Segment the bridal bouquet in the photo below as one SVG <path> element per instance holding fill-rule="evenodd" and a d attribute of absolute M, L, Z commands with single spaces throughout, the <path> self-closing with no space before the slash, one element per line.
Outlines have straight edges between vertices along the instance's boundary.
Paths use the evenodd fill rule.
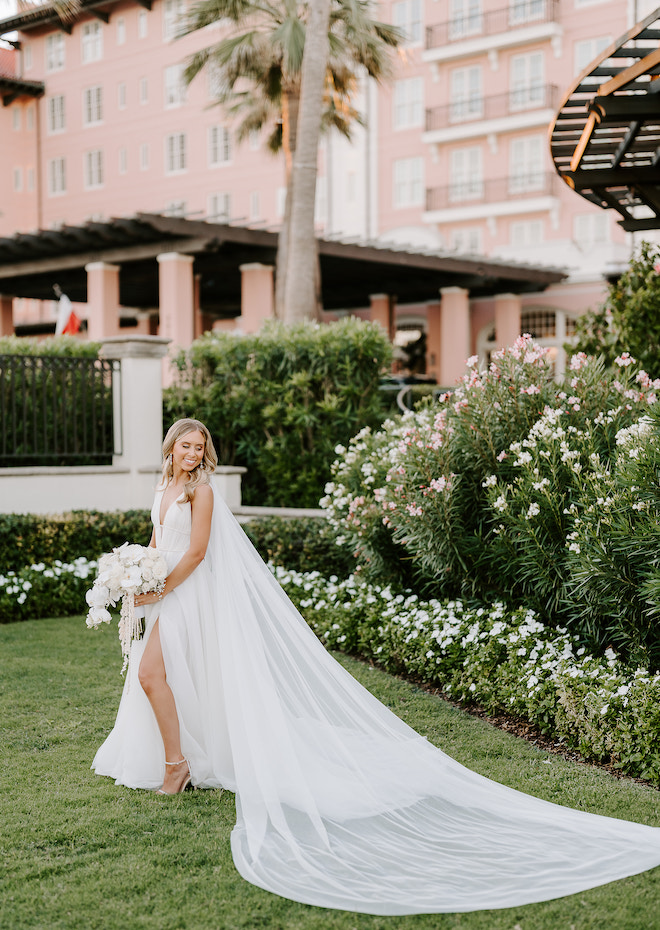
<path fill-rule="evenodd" d="M 86 600 L 89 607 L 86 623 L 89 628 L 98 628 L 102 622 L 110 622 L 111 615 L 107 608 L 122 600 L 119 624 L 119 637 L 122 649 L 123 660 L 122 673 L 127 669 L 132 641 L 141 638 L 143 632 L 141 618 L 135 611 L 134 594 L 163 591 L 167 572 L 167 565 L 162 555 L 154 547 L 145 547 L 135 544 L 125 543 L 101 557 L 98 563 L 98 574 L 93 586 L 86 594 Z"/>

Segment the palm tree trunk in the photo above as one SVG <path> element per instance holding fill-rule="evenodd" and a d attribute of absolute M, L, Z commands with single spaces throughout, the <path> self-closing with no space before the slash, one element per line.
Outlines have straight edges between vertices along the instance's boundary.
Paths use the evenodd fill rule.
<path fill-rule="evenodd" d="M 304 49 L 297 137 L 290 188 L 291 206 L 291 217 L 288 241 L 285 289 L 285 302 L 283 318 L 288 323 L 317 318 L 316 275 L 317 247 L 314 224 L 318 147 L 329 44 L 328 40 L 330 0 L 311 0 Z"/>
<path fill-rule="evenodd" d="M 285 170 L 286 192 L 285 206 L 282 224 L 278 238 L 275 279 L 275 315 L 277 319 L 284 319 L 285 313 L 286 277 L 288 246 L 290 231 L 291 207 L 291 183 L 293 160 L 296 148 L 297 127 L 300 97 L 299 88 L 292 90 L 284 90 L 282 96 L 282 143 L 285 159 Z"/>

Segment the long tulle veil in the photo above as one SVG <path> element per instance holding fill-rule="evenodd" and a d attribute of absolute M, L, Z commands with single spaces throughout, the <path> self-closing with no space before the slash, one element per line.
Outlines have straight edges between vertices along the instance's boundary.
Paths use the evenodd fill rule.
<path fill-rule="evenodd" d="M 235 867 L 245 879 L 269 891 L 304 903 L 388 916 L 428 912 L 454 912 L 514 906 L 564 896 L 660 865 L 660 829 L 572 810 L 519 793 L 467 770 L 412 730 L 357 683 L 324 649 L 268 570 L 215 488 L 214 514 L 207 558 L 211 567 L 225 703 L 236 781 L 237 821 L 231 837 Z"/>

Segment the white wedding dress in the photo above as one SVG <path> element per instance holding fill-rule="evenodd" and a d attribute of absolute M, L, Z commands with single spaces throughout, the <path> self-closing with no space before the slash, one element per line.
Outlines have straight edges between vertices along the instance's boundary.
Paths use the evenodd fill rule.
<path fill-rule="evenodd" d="M 131 788 L 157 788 L 164 778 L 164 753 L 156 721 L 137 676 L 140 657 L 157 615 L 168 681 L 175 697 L 181 728 L 181 744 L 197 787 L 226 787 L 236 793 L 237 821 L 231 837 L 235 866 L 245 879 L 271 892 L 308 904 L 385 915 L 502 908 L 561 897 L 660 865 L 660 829 L 568 809 L 522 794 L 469 771 L 418 735 L 365 690 L 327 653 L 270 573 L 214 487 L 214 509 L 209 547 L 204 562 L 160 604 L 148 609 L 145 640 L 135 643 L 115 726 L 93 761 L 95 771 Z M 174 502 L 159 525 L 162 492 L 157 492 L 152 512 L 157 545 L 172 568 L 189 545 L 191 504 Z"/>

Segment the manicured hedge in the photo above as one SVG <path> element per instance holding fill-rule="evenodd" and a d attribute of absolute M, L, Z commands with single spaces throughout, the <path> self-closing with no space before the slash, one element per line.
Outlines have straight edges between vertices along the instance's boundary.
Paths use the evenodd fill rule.
<path fill-rule="evenodd" d="M 335 575 L 343 578 L 351 574 L 356 568 L 356 560 L 348 547 L 338 545 L 335 532 L 326 519 L 312 518 L 285 519 L 278 517 L 271 517 L 251 521 L 243 527 L 264 560 L 295 571 L 319 571 L 326 576 Z"/>

